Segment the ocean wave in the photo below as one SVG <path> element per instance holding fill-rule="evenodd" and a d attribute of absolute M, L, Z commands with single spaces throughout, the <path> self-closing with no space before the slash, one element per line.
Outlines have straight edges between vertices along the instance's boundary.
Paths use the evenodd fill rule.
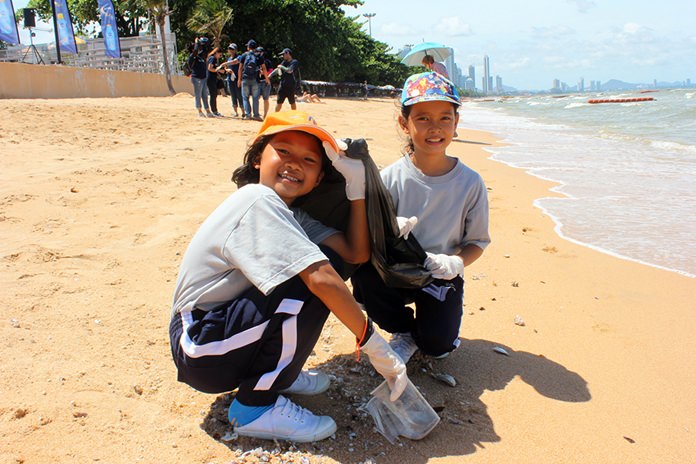
<path fill-rule="evenodd" d="M 555 184 L 550 191 L 561 195 L 555 199 L 538 199 L 535 204 L 556 220 L 558 234 L 571 241 L 626 259 L 677 272 L 692 277 L 696 274 L 696 248 L 693 244 L 693 233 L 696 229 L 696 220 L 689 214 L 696 202 L 692 194 L 693 176 L 696 171 L 696 144 L 692 143 L 694 100 L 686 100 L 682 92 L 678 101 L 665 97 L 639 108 L 622 108 L 618 105 L 571 111 L 566 110 L 588 105 L 578 98 L 553 101 L 553 105 L 529 106 L 528 102 L 506 105 L 503 112 L 492 111 L 491 107 L 476 109 L 476 117 L 467 117 L 468 121 L 479 129 L 496 133 L 509 144 L 503 147 L 486 147 L 493 159 Z M 664 242 L 664 230 L 673 230 L 669 243 Z M 645 192 L 651 192 L 651 206 L 644 203 Z M 661 204 L 662 208 L 654 209 L 653 204 Z"/>
<path fill-rule="evenodd" d="M 652 147 L 662 150 L 682 152 L 692 153 L 696 154 L 696 145 L 689 145 L 676 142 L 662 141 L 652 140 L 649 142 Z"/>

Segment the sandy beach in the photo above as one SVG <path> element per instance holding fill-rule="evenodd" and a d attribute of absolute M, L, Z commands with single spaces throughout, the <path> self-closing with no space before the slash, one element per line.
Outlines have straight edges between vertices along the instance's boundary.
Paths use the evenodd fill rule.
<path fill-rule="evenodd" d="M 556 235 L 553 221 L 532 205 L 535 199 L 551 195 L 552 184 L 490 159 L 484 148 L 498 142 L 489 134 L 462 129 L 448 151 L 482 174 L 489 189 L 492 245 L 466 272 L 465 307 L 460 348 L 445 360 L 431 363 L 417 358 L 409 364 L 409 376 L 441 416 L 441 423 L 422 441 L 404 440 L 392 446 L 374 430 L 371 419 L 358 409 L 381 380 L 366 361 L 354 362 L 354 337 L 332 316 L 307 364 L 335 376 L 328 394 L 296 401 L 317 413 L 332 415 L 339 425 L 335 438 L 312 444 L 296 445 L 230 437 L 225 411 L 230 395 L 205 395 L 177 382 L 167 335 L 171 298 L 181 256 L 201 221 L 235 189 L 229 178 L 260 123 L 231 119 L 197 119 L 191 95 L 181 94 L 170 98 L 0 100 L 0 160 L 0 296 L 4 302 L 0 322 L 0 463 L 162 463 L 219 464 L 262 461 L 296 463 L 684 463 L 696 461 L 696 279 L 620 259 L 568 242 Z M 375 162 L 385 167 L 401 153 L 394 100 L 325 100 L 320 104 L 299 104 L 338 137 L 367 138 Z M 430 376 L 430 369 L 455 376 L 458 386 L 449 387 Z M 222 114 L 231 113 L 228 99 L 218 100 Z M 476 115 L 462 107 L 461 125 Z M 497 346 L 506 349 L 508 357 L 495 352 Z"/>

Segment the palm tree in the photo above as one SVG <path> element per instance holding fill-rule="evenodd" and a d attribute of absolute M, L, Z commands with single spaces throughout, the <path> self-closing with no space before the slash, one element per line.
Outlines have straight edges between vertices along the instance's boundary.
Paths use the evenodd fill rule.
<path fill-rule="evenodd" d="M 154 24 L 158 25 L 162 45 L 163 61 L 166 81 L 170 94 L 173 95 L 176 93 L 172 83 L 165 34 L 165 26 L 166 18 L 171 12 L 168 7 L 168 0 L 140 0 L 140 2 L 145 9 L 147 9 Z"/>
<path fill-rule="evenodd" d="M 219 48 L 223 29 L 227 23 L 231 22 L 234 16 L 232 7 L 229 6 L 225 0 L 197 0 L 195 9 L 191 17 L 187 20 L 186 25 L 192 30 L 200 34 L 209 34 L 213 36 L 213 46 Z"/>

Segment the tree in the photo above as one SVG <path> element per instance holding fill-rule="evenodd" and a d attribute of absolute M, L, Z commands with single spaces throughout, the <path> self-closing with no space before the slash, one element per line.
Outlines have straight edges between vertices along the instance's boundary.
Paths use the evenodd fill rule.
<path fill-rule="evenodd" d="M 163 62 L 164 65 L 165 77 L 170 94 L 173 95 L 176 93 L 172 83 L 167 50 L 165 31 L 165 24 L 166 18 L 170 13 L 168 6 L 167 0 L 139 0 L 143 8 L 147 10 L 152 21 L 159 29 L 162 46 Z"/>
<path fill-rule="evenodd" d="M 143 26 L 143 18 L 147 15 L 147 10 L 143 8 L 138 0 L 113 0 L 118 33 L 119 37 L 138 36 Z M 67 0 L 68 5 L 76 32 L 80 34 L 88 34 L 91 29 L 87 26 L 100 21 L 97 0 Z M 52 22 L 52 12 L 49 0 L 31 0 L 26 7 L 35 9 L 39 18 L 46 22 Z M 99 36 L 101 32 L 99 32 L 94 35 Z"/>
<path fill-rule="evenodd" d="M 212 35 L 214 48 L 220 46 L 223 30 L 228 23 L 231 23 L 234 15 L 233 9 L 227 4 L 226 0 L 197 0 L 193 13 L 185 23 L 192 30 L 200 34 L 208 34 Z"/>
<path fill-rule="evenodd" d="M 341 6 L 356 6 L 363 3 L 358 0 L 260 0 L 252 2 L 241 0 L 219 0 L 234 10 L 234 22 L 230 21 L 223 27 L 221 36 L 242 45 L 252 38 L 273 57 L 285 47 L 293 49 L 293 57 L 298 59 L 301 65 L 301 75 L 303 79 L 334 81 L 369 82 L 376 85 L 385 84 L 400 85 L 409 74 L 409 69 L 400 63 L 387 45 L 371 38 L 362 28 L 364 23 L 359 16 L 347 17 Z M 177 33 L 178 49 L 183 51 L 196 37 L 187 26 L 189 18 L 193 16 L 195 8 L 189 0 L 169 0 L 174 12 L 170 18 L 173 31 Z M 200 29 L 201 33 L 218 36 L 213 30 Z"/>

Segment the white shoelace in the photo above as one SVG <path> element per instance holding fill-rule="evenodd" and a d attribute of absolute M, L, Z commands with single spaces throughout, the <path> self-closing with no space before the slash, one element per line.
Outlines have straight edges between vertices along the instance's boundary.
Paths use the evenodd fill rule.
<path fill-rule="evenodd" d="M 286 402 L 280 412 L 281 415 L 287 417 L 295 422 L 299 422 L 304 423 L 305 414 L 311 417 L 312 413 L 310 411 L 296 404 L 291 401 L 286 399 Z"/>

